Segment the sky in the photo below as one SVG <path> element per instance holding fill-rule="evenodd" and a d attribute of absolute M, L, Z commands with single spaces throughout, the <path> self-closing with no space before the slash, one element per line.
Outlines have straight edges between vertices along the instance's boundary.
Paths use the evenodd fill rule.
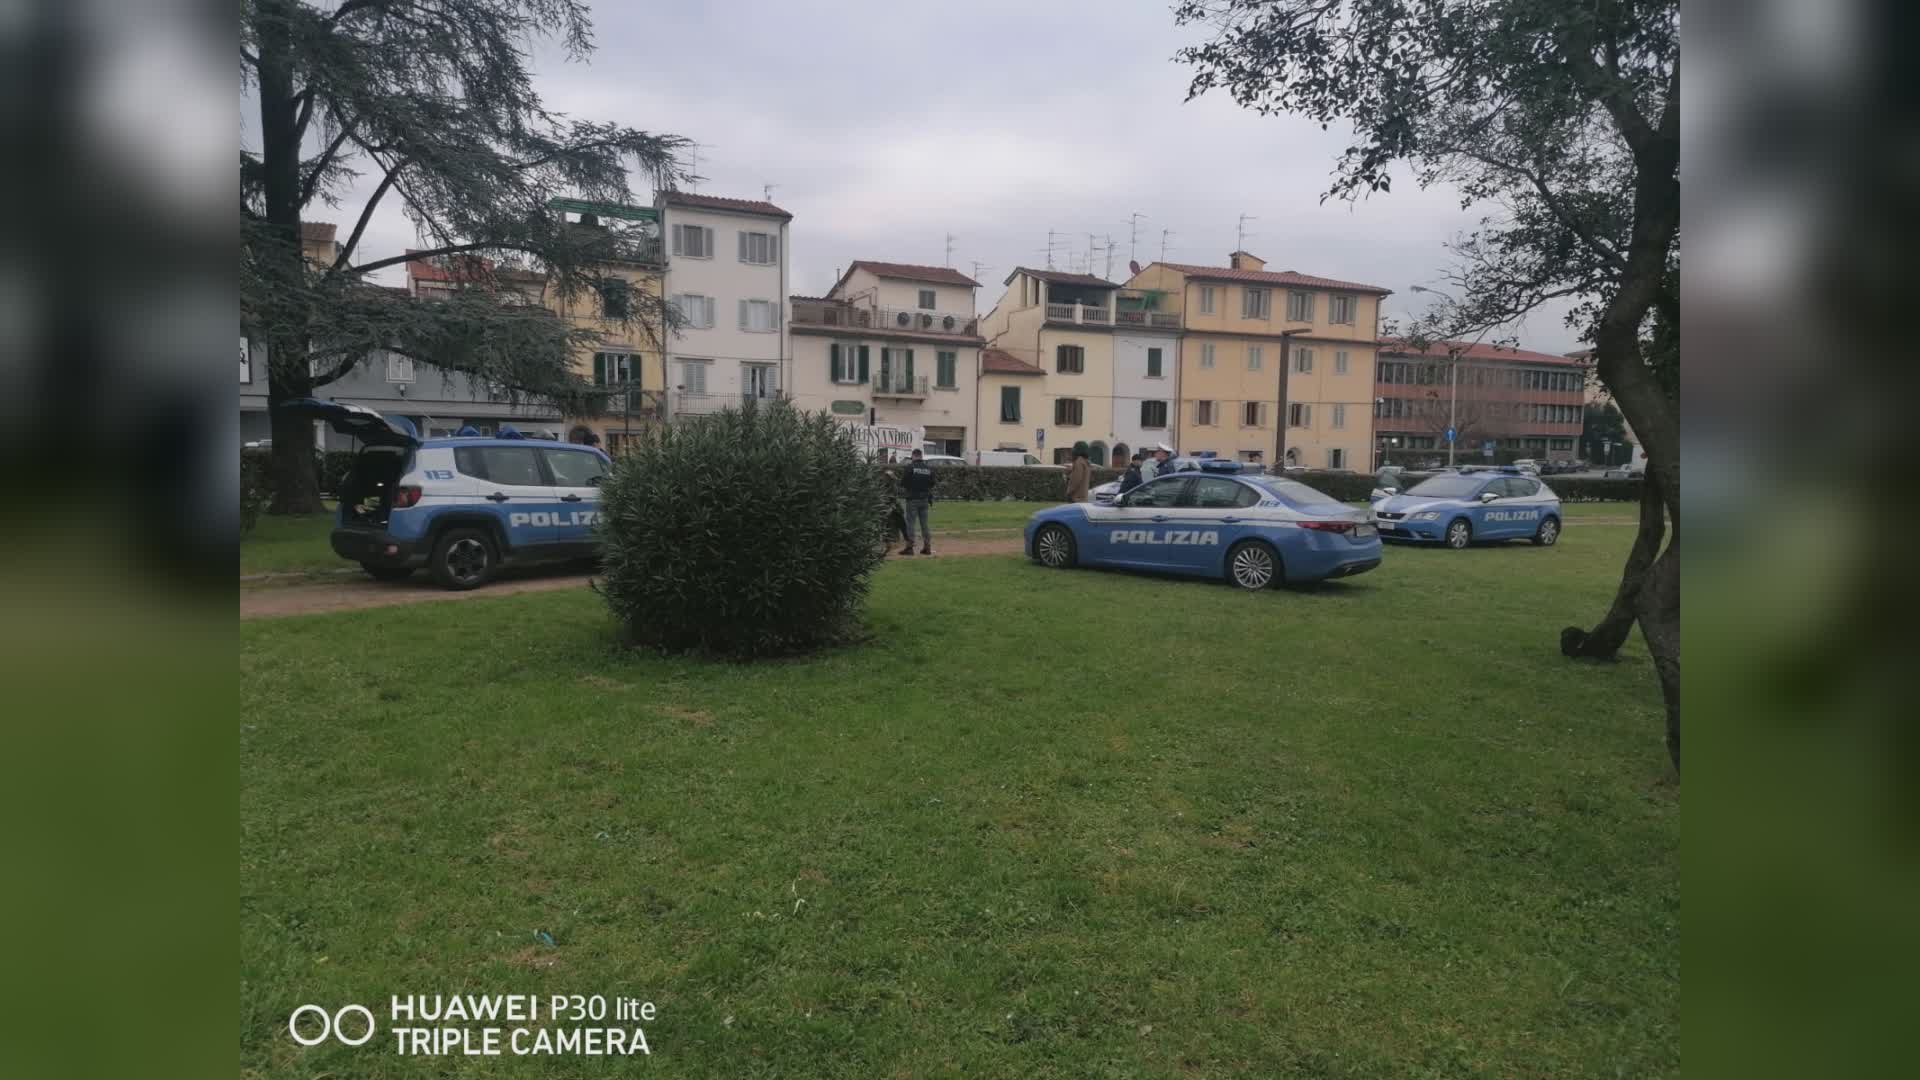
<path fill-rule="evenodd" d="M 1404 174 L 1390 192 L 1351 202 L 1322 198 L 1348 134 L 1293 116 L 1259 116 L 1218 92 L 1187 102 L 1190 70 L 1172 57 L 1202 31 L 1177 27 L 1166 3 L 974 0 L 961 4 L 815 2 L 599 3 L 594 4 L 596 50 L 586 62 L 570 62 L 558 48 L 536 47 L 537 86 L 549 110 L 694 139 L 701 193 L 772 200 L 794 215 L 790 230 L 791 291 L 821 296 L 850 261 L 859 258 L 979 269 L 978 310 L 990 310 L 1015 266 L 1045 267 L 1051 230 L 1055 267 L 1085 269 L 1093 235 L 1092 273 L 1125 281 L 1129 259 L 1169 261 L 1224 265 L 1246 214 L 1243 246 L 1274 270 L 1290 270 L 1391 288 L 1382 316 L 1403 323 L 1432 299 L 1408 291 L 1413 284 L 1442 288 L 1448 241 L 1471 229 L 1486 210 L 1462 208 L 1457 191 L 1419 188 Z M 397 207 L 382 207 L 355 261 L 397 254 L 418 242 Z M 1522 347 L 1560 353 L 1579 346 L 1556 309 L 1534 313 L 1516 332 Z M 351 224 L 371 180 L 339 209 L 309 212 Z"/>

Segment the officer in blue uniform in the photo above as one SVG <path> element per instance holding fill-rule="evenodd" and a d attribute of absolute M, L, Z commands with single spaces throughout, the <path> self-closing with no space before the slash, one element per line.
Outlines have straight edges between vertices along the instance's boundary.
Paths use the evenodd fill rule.
<path fill-rule="evenodd" d="M 915 524 L 917 520 L 921 544 L 920 555 L 931 555 L 930 539 L 929 510 L 936 479 L 932 466 L 925 462 L 921 449 L 913 449 L 910 461 L 902 473 L 902 481 L 905 497 L 905 509 L 903 529 L 906 543 L 900 554 L 909 556 L 914 554 Z"/>

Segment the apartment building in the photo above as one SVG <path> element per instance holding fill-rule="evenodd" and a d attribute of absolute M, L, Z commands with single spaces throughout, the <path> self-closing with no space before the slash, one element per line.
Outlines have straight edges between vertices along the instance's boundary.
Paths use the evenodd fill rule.
<path fill-rule="evenodd" d="M 924 428 L 926 440 L 955 455 L 978 447 L 981 338 L 974 303 L 978 282 L 950 268 L 857 259 L 845 271 L 825 297 L 791 296 L 789 301 L 792 354 L 787 387 L 798 408 L 829 411 L 850 423 Z"/>
<path fill-rule="evenodd" d="M 660 339 L 667 318 L 662 295 L 664 256 L 659 212 L 655 207 L 556 199 L 550 205 L 583 242 L 613 253 L 600 267 L 604 280 L 600 289 L 564 297 L 551 283 L 544 283 L 541 303 L 575 327 L 594 331 L 593 342 L 576 347 L 574 370 L 610 392 L 603 414 L 568 418 L 566 438 L 585 443 L 590 435 L 613 452 L 666 418 L 668 403 L 667 365 Z"/>
<path fill-rule="evenodd" d="M 976 424 L 978 450 L 1022 450 L 1040 455 L 1037 433 L 1045 433 L 1046 371 L 1003 350 L 988 347 L 982 350 L 976 406 L 979 419 Z"/>
<path fill-rule="evenodd" d="M 1114 329 L 1118 285 L 1095 276 L 1022 267 L 1010 272 L 1004 283 L 1008 290 L 980 324 L 985 343 L 1025 365 L 1045 372 L 1043 386 L 996 380 L 996 389 L 1019 388 L 1024 437 L 1009 441 L 1049 462 L 1066 463 L 1076 442 L 1088 442 L 1092 463 L 1105 465 L 1119 436 L 1115 428 Z M 1003 370 L 995 374 L 1022 381 L 1024 376 Z M 1003 432 L 1012 426 L 1004 420 L 997 425 Z M 998 403 L 983 400 L 982 411 Z"/>
<path fill-rule="evenodd" d="M 793 216 L 770 202 L 670 191 L 657 195 L 666 266 L 665 291 L 685 322 L 668 343 L 666 365 L 669 415 L 703 414 L 752 400 L 778 398 L 786 382 L 789 225 Z"/>
<path fill-rule="evenodd" d="M 1479 343 L 1434 341 L 1419 349 L 1407 341 L 1382 341 L 1374 377 L 1376 451 L 1381 460 L 1446 455 L 1445 432 L 1450 422 L 1456 431 L 1456 461 L 1482 461 L 1492 458 L 1531 457 L 1542 461 L 1575 459 L 1583 425 L 1586 373 L 1580 358 Z"/>
<path fill-rule="evenodd" d="M 1371 445 L 1371 394 L 1380 301 L 1390 289 L 1287 271 L 1268 271 L 1259 257 L 1236 250 L 1225 267 L 1155 262 L 1133 275 L 1126 288 L 1152 299 L 1165 321 L 1180 328 L 1177 368 L 1178 409 L 1174 411 L 1172 443 L 1183 453 L 1211 453 L 1244 461 L 1328 468 L 1365 469 Z"/>

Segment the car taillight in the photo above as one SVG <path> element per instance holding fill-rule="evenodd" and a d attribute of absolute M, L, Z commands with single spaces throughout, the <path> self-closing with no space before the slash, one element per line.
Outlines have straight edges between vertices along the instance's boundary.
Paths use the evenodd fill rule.
<path fill-rule="evenodd" d="M 422 486 L 405 485 L 396 488 L 393 503 L 394 508 L 408 508 L 417 504 L 422 496 Z"/>
<path fill-rule="evenodd" d="M 1356 526 L 1355 522 L 1343 521 L 1303 521 L 1298 524 L 1303 528 L 1340 533 L 1351 532 Z"/>

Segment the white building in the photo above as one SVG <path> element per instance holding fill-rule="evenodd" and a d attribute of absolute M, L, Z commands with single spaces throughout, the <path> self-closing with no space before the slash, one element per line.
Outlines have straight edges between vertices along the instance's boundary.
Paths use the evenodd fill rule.
<path fill-rule="evenodd" d="M 1172 328 L 1157 332 L 1138 325 L 1123 329 L 1117 325 L 1114 334 L 1112 435 L 1109 458 L 1113 467 L 1124 468 L 1131 454 L 1159 443 L 1175 445 L 1171 426 L 1178 419 L 1179 397 L 1179 330 Z"/>
<path fill-rule="evenodd" d="M 786 381 L 787 336 L 784 298 L 787 294 L 789 213 L 770 203 L 676 191 L 660 193 L 658 200 L 666 252 L 666 294 L 685 319 L 667 351 L 668 415 L 706 414 L 751 398 L 768 399 L 779 396 Z"/>
<path fill-rule="evenodd" d="M 791 396 L 798 408 L 831 412 L 850 424 L 924 428 L 926 441 L 953 455 L 979 448 L 977 408 L 981 346 L 975 310 L 976 281 L 950 268 L 860 260 L 852 263 L 824 298 L 791 297 Z"/>

